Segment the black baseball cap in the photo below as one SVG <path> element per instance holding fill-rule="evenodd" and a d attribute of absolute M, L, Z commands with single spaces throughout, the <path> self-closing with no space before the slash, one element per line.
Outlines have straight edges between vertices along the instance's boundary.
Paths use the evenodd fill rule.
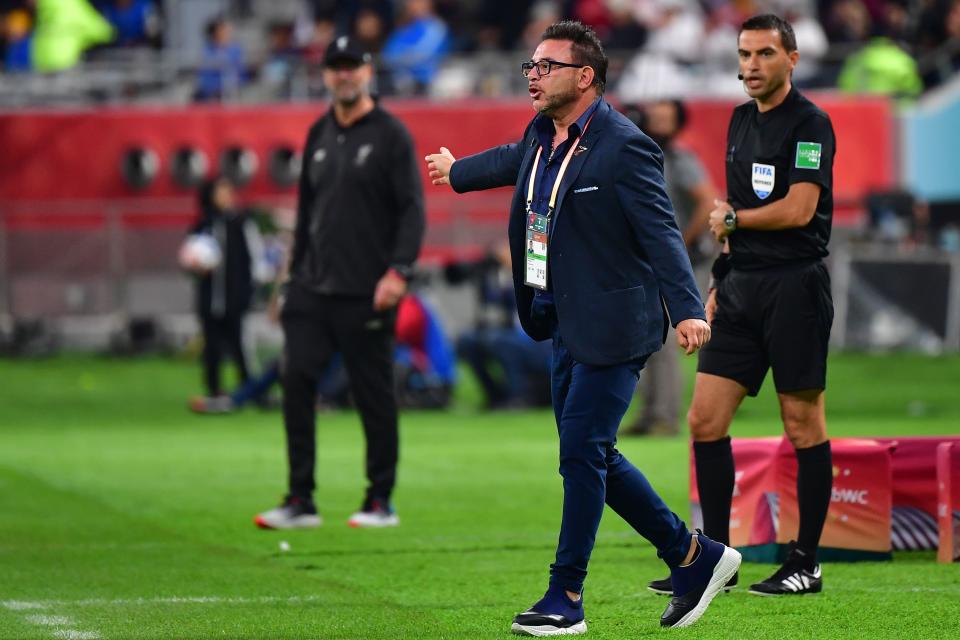
<path fill-rule="evenodd" d="M 326 50 L 324 61 L 324 66 L 331 66 L 341 63 L 352 63 L 357 65 L 366 64 L 371 62 L 371 56 L 362 46 L 359 42 L 349 36 L 340 36 L 333 40 Z"/>

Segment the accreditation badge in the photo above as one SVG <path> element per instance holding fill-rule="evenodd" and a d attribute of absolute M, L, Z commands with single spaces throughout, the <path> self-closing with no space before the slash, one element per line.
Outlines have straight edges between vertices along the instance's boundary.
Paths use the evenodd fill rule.
<path fill-rule="evenodd" d="M 548 242 L 548 217 L 529 210 L 527 217 L 526 244 L 525 253 L 525 275 L 524 284 L 542 290 L 547 290 L 547 264 Z"/>

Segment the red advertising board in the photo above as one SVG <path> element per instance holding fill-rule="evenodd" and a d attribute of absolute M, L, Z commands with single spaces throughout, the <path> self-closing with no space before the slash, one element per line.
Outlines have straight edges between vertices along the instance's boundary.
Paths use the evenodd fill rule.
<path fill-rule="evenodd" d="M 887 553 L 891 550 L 892 477 L 890 446 L 866 439 L 839 438 L 831 441 L 833 464 L 833 482 L 831 500 L 820 543 L 822 548 Z M 785 437 L 778 449 L 774 464 L 776 477 L 775 486 L 780 505 L 776 540 L 780 545 L 796 539 L 799 527 L 799 515 L 797 499 L 797 466 L 795 450 Z"/>
<path fill-rule="evenodd" d="M 166 108 L 120 108 L 0 113 L 0 210 L 11 203 L 47 203 L 61 201 L 182 199 L 181 224 L 194 213 L 191 192 L 178 187 L 171 177 L 170 164 L 176 150 L 187 145 L 205 153 L 212 168 L 226 148 L 238 146 L 256 153 L 259 168 L 241 195 L 248 200 L 293 198 L 294 189 L 276 186 L 266 169 L 270 156 L 278 148 L 300 149 L 311 122 L 327 108 L 323 103 L 296 105 L 265 105 L 254 107 L 201 106 Z M 848 99 L 821 95 L 817 101 L 833 119 L 839 143 L 834 182 L 837 221 L 860 209 L 862 197 L 871 189 L 889 187 L 895 183 L 893 113 L 889 102 L 879 98 Z M 468 102 L 440 103 L 417 101 L 393 101 L 385 104 L 410 128 L 419 158 L 447 145 L 457 157 L 518 140 L 534 113 L 526 100 L 476 100 Z M 734 102 L 695 101 L 690 104 L 690 122 L 680 141 L 698 153 L 721 192 L 725 191 L 724 163 L 725 131 Z M 421 174 L 427 197 L 428 222 L 438 228 L 452 216 L 471 216 L 504 224 L 510 193 L 458 196 L 446 188 L 432 187 L 422 165 Z M 152 149 L 159 163 L 158 177 L 144 189 L 127 186 L 119 169 L 125 152 L 134 146 Z M 434 244 L 445 240 L 442 234 L 431 239 Z"/>
<path fill-rule="evenodd" d="M 936 448 L 936 466 L 938 497 L 937 509 L 939 538 L 938 551 L 938 561 L 946 563 L 960 561 L 960 443 L 950 442 L 942 442 Z"/>

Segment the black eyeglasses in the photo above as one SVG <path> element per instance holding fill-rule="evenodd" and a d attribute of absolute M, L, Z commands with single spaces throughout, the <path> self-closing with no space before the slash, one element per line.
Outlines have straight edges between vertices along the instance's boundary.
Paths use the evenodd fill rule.
<path fill-rule="evenodd" d="M 537 61 L 528 61 L 521 64 L 521 72 L 524 77 L 528 77 L 535 68 L 537 73 L 537 77 L 542 77 L 550 74 L 552 68 L 582 68 L 589 65 L 583 65 L 561 62 L 548 59 L 544 59 Z"/>

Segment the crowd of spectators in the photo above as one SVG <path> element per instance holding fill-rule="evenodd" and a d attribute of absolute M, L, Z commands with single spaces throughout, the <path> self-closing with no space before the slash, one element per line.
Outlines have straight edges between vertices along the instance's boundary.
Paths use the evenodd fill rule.
<path fill-rule="evenodd" d="M 624 101 L 647 100 L 658 96 L 737 95 L 735 36 L 742 21 L 750 15 L 770 11 L 785 15 L 794 25 L 802 58 L 794 79 L 802 87 L 836 87 L 843 91 L 880 93 L 910 99 L 960 69 L 960 0 L 511 0 L 277 0 L 277 4 L 294 8 L 282 19 L 258 14 L 256 1 L 226 3 L 230 9 L 196 28 L 206 28 L 207 42 L 197 66 L 196 99 L 220 99 L 254 82 L 272 88 L 276 97 L 291 97 L 297 77 L 303 81 L 300 95 L 312 96 L 320 91 L 318 72 L 326 46 L 338 35 L 353 34 L 374 54 L 379 69 L 378 90 L 381 94 L 452 96 L 497 95 L 522 90 L 522 81 L 504 75 L 506 62 L 532 51 L 546 25 L 567 17 L 593 25 L 611 56 L 611 88 Z M 165 47 L 162 19 L 174 0 L 0 0 L 2 67 L 7 73 L 62 70 L 73 66 L 90 47 Z M 256 38 L 235 39 L 233 25 L 256 30 Z"/>
<path fill-rule="evenodd" d="M 7 73 L 58 72 L 73 68 L 88 50 L 100 47 L 154 46 L 160 45 L 159 11 L 156 0 L 0 0 L 0 49 L 3 53 L 2 70 Z"/>

